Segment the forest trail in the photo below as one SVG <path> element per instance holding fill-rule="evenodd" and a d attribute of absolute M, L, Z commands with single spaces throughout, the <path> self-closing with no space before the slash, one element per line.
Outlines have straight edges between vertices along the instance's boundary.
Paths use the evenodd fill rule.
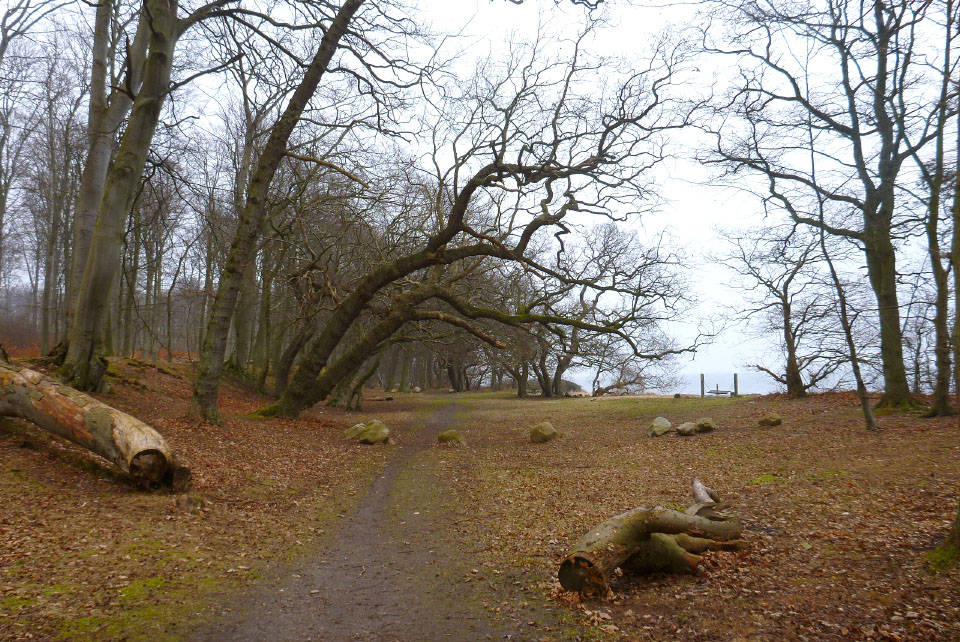
<path fill-rule="evenodd" d="M 448 400 L 417 430 L 399 435 L 397 449 L 352 513 L 343 519 L 329 546 L 320 549 L 315 559 L 297 561 L 280 578 L 262 583 L 242 592 L 233 603 L 220 606 L 220 619 L 193 636 L 198 642 L 228 640 L 407 642 L 426 640 L 522 640 L 526 617 L 494 618 L 482 603 L 512 597 L 515 604 L 521 603 L 507 575 L 502 576 L 501 586 L 470 581 L 472 544 L 457 541 L 455 522 L 455 500 L 448 483 L 438 473 L 430 452 L 438 434 L 452 425 L 457 405 Z"/>

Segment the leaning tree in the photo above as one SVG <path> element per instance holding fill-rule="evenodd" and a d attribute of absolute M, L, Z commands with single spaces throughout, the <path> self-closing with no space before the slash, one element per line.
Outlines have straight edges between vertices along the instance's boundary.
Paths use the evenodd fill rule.
<path fill-rule="evenodd" d="M 499 65 L 490 60 L 476 77 L 450 84 L 437 93 L 428 138 L 431 143 L 422 172 L 432 172 L 433 197 L 429 223 L 417 236 L 410 252 L 387 258 L 360 279 L 306 346 L 295 375 L 271 413 L 294 415 L 328 395 L 340 370 L 330 359 L 334 352 L 367 356 L 356 345 L 366 347 L 412 313 L 408 307 L 428 300 L 421 288 L 404 293 L 368 342 L 366 335 L 346 350 L 341 344 L 383 289 L 402 280 L 418 281 L 431 269 L 486 258 L 520 265 L 534 274 L 573 286 L 587 285 L 617 297 L 642 298 L 644 292 L 625 282 L 592 283 L 566 270 L 562 260 L 545 260 L 540 249 L 553 236 L 556 256 L 562 257 L 580 216 L 614 216 L 649 190 L 650 169 L 664 158 L 664 133 L 688 124 L 693 109 L 668 95 L 685 62 L 681 48 L 662 43 L 645 68 L 611 75 L 610 86 L 600 91 L 583 83 L 596 75 L 600 63 L 583 54 L 580 38 L 571 44 L 568 61 L 541 61 L 542 48 L 536 42 Z M 638 355 L 646 352 L 629 336 L 628 327 L 637 319 L 635 306 L 592 323 L 545 311 L 491 309 L 437 287 L 432 298 L 444 301 L 462 320 L 487 319 L 508 325 L 557 324 L 594 332 L 619 333 Z"/>

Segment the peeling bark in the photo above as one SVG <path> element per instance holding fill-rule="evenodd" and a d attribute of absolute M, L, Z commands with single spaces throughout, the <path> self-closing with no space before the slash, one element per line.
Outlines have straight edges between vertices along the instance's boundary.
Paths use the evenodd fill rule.
<path fill-rule="evenodd" d="M 161 435 L 150 426 L 85 394 L 29 369 L 6 363 L 0 363 L 0 416 L 10 416 L 23 418 L 56 435 L 86 448 L 114 464 L 139 482 L 164 485 L 178 492 L 186 490 L 190 483 L 190 469 L 186 461 L 176 456 Z"/>

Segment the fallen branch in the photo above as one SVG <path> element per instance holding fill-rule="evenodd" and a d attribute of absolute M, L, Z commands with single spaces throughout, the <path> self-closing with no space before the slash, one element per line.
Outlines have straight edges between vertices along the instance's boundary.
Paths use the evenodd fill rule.
<path fill-rule="evenodd" d="M 0 416 L 11 416 L 25 419 L 50 432 L 86 448 L 114 464 L 138 482 L 165 486 L 179 492 L 189 488 L 191 475 L 188 463 L 173 453 L 164 439 L 156 430 L 139 420 L 33 370 L 9 363 L 0 363 Z"/>
<path fill-rule="evenodd" d="M 666 572 L 690 573 L 695 571 L 701 559 L 697 554 L 707 550 L 738 550 L 745 545 L 739 538 L 743 529 L 739 521 L 726 518 L 721 511 L 727 507 L 716 502 L 717 495 L 698 480 L 694 480 L 693 489 L 696 503 L 684 512 L 660 507 L 650 508 L 640 507 L 613 517 L 593 528 L 574 545 L 560 566 L 558 578 L 564 589 L 594 595 L 601 595 L 607 592 L 611 575 L 618 566 L 637 573 Z"/>

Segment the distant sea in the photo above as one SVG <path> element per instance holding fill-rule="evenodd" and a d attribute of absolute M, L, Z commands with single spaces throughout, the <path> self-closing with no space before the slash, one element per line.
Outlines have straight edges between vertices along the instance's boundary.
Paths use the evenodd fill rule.
<path fill-rule="evenodd" d="M 767 375 L 753 371 L 746 370 L 738 372 L 739 394 L 766 394 L 781 391 L 780 385 Z M 678 389 L 672 390 L 659 390 L 655 391 L 664 394 L 680 393 L 685 394 L 700 394 L 700 373 L 683 372 L 678 377 Z M 715 390 L 719 386 L 719 390 L 733 390 L 734 371 L 728 372 L 704 372 L 705 390 Z"/>
<path fill-rule="evenodd" d="M 779 385 L 770 377 L 757 372 L 744 370 L 738 372 L 739 390 L 740 394 L 766 394 L 781 391 Z M 700 395 L 700 373 L 683 372 L 675 377 L 676 385 L 668 385 L 662 388 L 652 388 L 646 392 L 668 395 L 679 393 Z M 733 370 L 729 372 L 704 372 L 706 390 L 716 389 L 718 385 L 721 390 L 733 390 Z M 590 373 L 582 371 L 569 372 L 565 376 L 581 385 L 585 391 L 590 391 L 592 383 Z"/>

